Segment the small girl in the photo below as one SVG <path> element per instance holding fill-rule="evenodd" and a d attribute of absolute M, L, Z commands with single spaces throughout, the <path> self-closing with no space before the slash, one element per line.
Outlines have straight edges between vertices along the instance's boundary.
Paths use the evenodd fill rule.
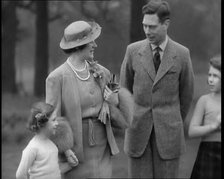
<path fill-rule="evenodd" d="M 29 143 L 23 151 L 21 160 L 16 173 L 16 178 L 19 179 L 36 178 L 41 179 L 41 178 L 45 179 L 48 178 L 61 179 L 61 173 L 65 172 L 71 169 L 72 165 L 67 162 L 59 167 L 58 156 L 58 149 L 56 145 L 49 139 L 57 133 L 56 129 L 59 123 L 58 124 L 57 118 L 50 117 L 53 111 L 53 106 L 50 105 L 43 102 L 39 102 L 34 104 L 31 110 L 31 115 L 28 121 L 28 127 L 31 131 L 36 133 L 32 139 L 31 139 Z M 73 162 L 73 166 L 77 166 L 77 162 L 71 159 L 70 163 Z"/>
<path fill-rule="evenodd" d="M 197 137 L 202 137 L 202 140 L 200 144 L 196 160 L 193 169 L 191 176 L 192 179 L 195 178 L 199 179 L 202 178 L 221 178 L 221 55 L 217 55 L 219 56 L 214 57 L 210 60 L 210 64 L 208 76 L 208 84 L 210 88 L 211 93 L 201 96 L 198 101 L 196 105 L 194 113 L 190 123 L 189 128 L 188 134 L 190 138 Z"/>

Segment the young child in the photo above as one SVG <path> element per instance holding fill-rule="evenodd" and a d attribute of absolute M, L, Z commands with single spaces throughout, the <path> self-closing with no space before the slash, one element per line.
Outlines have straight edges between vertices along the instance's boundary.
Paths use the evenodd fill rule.
<path fill-rule="evenodd" d="M 210 61 L 210 64 L 208 76 L 208 84 L 210 87 L 210 93 L 200 97 L 196 105 L 194 113 L 190 123 L 188 133 L 190 138 L 197 137 L 202 137 L 202 140 L 200 144 L 196 160 L 193 169 L 191 176 L 192 179 L 195 178 L 199 179 L 204 178 L 221 178 L 221 55 L 213 57 Z"/>
<path fill-rule="evenodd" d="M 49 139 L 56 134 L 56 129 L 59 123 L 56 118 L 50 117 L 53 110 L 52 106 L 43 102 L 39 102 L 34 104 L 31 110 L 31 115 L 28 121 L 28 127 L 32 132 L 36 132 L 34 136 L 23 151 L 21 160 L 16 173 L 16 179 L 37 178 L 39 179 L 44 178 L 48 178 L 61 179 L 61 173 L 65 172 L 71 169 L 71 167 L 68 163 L 64 163 L 59 169 L 58 154 L 58 149 L 54 142 Z M 74 161 L 70 159 L 70 164 Z M 68 153 L 73 152 L 70 150 L 68 150 Z M 77 165 L 77 161 L 73 163 Z"/>

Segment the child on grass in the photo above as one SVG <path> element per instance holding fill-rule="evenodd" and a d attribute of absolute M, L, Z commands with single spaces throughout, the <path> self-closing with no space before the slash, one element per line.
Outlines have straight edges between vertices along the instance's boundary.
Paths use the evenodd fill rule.
<path fill-rule="evenodd" d="M 63 163 L 61 171 L 60 169 L 58 159 L 58 149 L 54 142 L 49 139 L 56 134 L 57 127 L 59 123 L 58 124 L 57 118 L 50 117 L 53 110 L 52 106 L 43 102 L 39 102 L 34 104 L 31 110 L 31 115 L 28 121 L 28 127 L 32 132 L 36 132 L 34 136 L 23 151 L 21 160 L 16 173 L 16 179 L 28 179 L 26 178 L 34 179 L 32 178 L 44 179 L 48 178 L 61 179 L 61 173 L 68 171 L 72 167 L 67 163 Z M 71 164 L 73 160 L 70 160 Z M 78 163 L 76 160 L 74 163 Z"/>
<path fill-rule="evenodd" d="M 210 93 L 200 97 L 196 105 L 194 113 L 189 126 L 189 132 L 188 130 L 189 137 L 202 137 L 202 140 L 200 144 L 196 160 L 192 171 L 191 178 L 199 179 L 206 178 L 221 178 L 221 55 L 213 57 L 210 61 L 210 65 L 208 75 L 208 84 L 210 87 Z"/>

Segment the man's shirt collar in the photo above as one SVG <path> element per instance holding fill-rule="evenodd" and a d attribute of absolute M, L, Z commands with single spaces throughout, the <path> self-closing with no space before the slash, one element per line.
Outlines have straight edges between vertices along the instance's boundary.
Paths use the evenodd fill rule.
<path fill-rule="evenodd" d="M 165 39 L 159 46 L 162 51 L 164 51 L 166 46 L 168 42 L 168 36 L 166 35 Z M 157 46 L 158 45 L 151 44 L 151 47 L 153 51 L 154 51 Z"/>

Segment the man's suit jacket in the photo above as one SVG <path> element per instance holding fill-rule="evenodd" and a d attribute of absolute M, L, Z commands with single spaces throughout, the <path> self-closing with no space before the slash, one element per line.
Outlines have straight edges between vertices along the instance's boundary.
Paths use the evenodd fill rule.
<path fill-rule="evenodd" d="M 160 66 L 156 75 L 153 60 L 153 54 L 148 40 L 147 39 L 130 44 L 127 48 L 124 60 L 122 64 L 120 78 L 121 86 L 125 87 L 133 94 L 135 103 L 133 121 L 131 127 L 126 130 L 125 136 L 124 149 L 127 154 L 132 157 L 138 157 L 142 155 L 148 143 L 153 125 L 154 127 L 157 146 L 160 156 L 164 159 L 171 159 L 180 156 L 185 150 L 185 143 L 183 122 L 187 114 L 193 98 L 194 78 L 189 50 L 185 47 L 175 42 L 169 38 L 168 42 L 163 55 Z"/>

